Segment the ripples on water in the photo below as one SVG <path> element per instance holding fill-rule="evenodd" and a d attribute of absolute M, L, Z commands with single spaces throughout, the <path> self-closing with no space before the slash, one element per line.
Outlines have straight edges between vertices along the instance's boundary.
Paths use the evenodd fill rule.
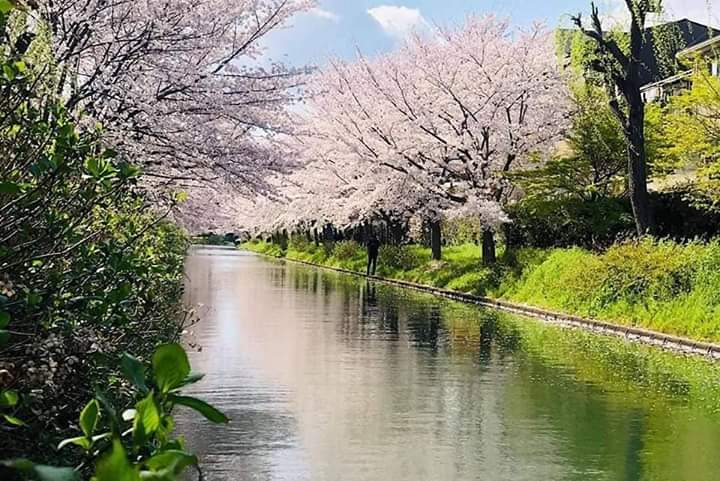
<path fill-rule="evenodd" d="M 719 369 L 700 360 L 689 360 L 578 331 L 565 330 L 347 276 L 292 264 L 287 265 L 234 251 L 196 248 L 188 260 L 187 301 L 202 317 L 189 339 L 203 348 L 190 356 L 194 369 L 208 374 L 193 391 L 218 406 L 232 418 L 230 426 L 218 428 L 192 416 L 180 417 L 180 430 L 201 456 L 207 480 L 369 481 L 522 480 L 654 480 L 692 481 L 720 479 Z"/>

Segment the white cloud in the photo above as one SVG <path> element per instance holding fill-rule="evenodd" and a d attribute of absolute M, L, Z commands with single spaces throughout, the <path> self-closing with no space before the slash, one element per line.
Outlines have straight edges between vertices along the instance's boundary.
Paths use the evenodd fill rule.
<path fill-rule="evenodd" d="M 429 29 L 429 25 L 418 9 L 414 9 L 403 6 L 382 5 L 369 9 L 367 12 L 382 28 L 387 34 L 400 39 L 406 38 L 411 32 L 421 31 Z"/>
<path fill-rule="evenodd" d="M 319 7 L 315 7 L 310 9 L 307 13 L 318 18 L 319 18 L 333 22 L 339 22 L 340 16 L 333 12 Z"/>

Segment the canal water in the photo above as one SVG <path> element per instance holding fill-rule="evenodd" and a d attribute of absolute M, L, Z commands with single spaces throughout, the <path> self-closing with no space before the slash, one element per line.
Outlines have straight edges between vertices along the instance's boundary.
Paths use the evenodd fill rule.
<path fill-rule="evenodd" d="M 488 480 L 492 481 L 629 480 L 707 481 L 720 479 L 720 370 L 704 360 L 679 357 L 612 338 L 547 325 L 311 267 L 281 263 L 234 250 L 195 247 L 187 263 L 187 302 L 201 318 L 188 335 L 193 369 L 207 374 L 192 391 L 222 409 L 233 421 L 219 428 L 189 413 L 181 413 L 179 424 L 191 448 L 200 453 L 206 480 L 357 481 L 439 481 Z"/>

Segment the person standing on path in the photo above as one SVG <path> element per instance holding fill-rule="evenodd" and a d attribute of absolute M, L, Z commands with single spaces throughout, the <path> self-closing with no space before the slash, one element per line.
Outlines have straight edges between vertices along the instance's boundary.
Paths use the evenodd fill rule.
<path fill-rule="evenodd" d="M 379 252 L 380 242 L 373 234 L 368 241 L 367 245 L 368 255 L 367 276 L 375 275 L 376 271 L 377 259 Z"/>

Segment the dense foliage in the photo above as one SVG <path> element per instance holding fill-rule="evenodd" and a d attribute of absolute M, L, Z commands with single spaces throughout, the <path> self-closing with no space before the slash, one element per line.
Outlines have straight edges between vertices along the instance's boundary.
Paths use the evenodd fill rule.
<path fill-rule="evenodd" d="M 720 204 L 720 185 L 719 181 L 720 165 L 718 161 L 720 150 L 720 80 L 699 68 L 692 81 L 692 88 L 674 97 L 662 108 L 658 107 L 653 123 L 661 140 L 657 148 L 657 153 L 654 167 L 659 179 L 666 188 L 680 188 L 686 191 L 696 205 L 707 210 L 717 211 Z"/>
<path fill-rule="evenodd" d="M 27 459 L 8 460 L 2 463 L 6 468 L 41 481 L 78 481 L 84 472 L 94 472 L 93 481 L 138 481 L 145 479 L 176 481 L 191 466 L 196 467 L 202 479 L 197 456 L 185 450 L 183 438 L 172 438 L 175 424 L 172 411 L 178 406 L 185 406 L 201 414 L 213 423 L 228 423 L 226 416 L 212 406 L 197 398 L 183 395 L 181 389 L 202 379 L 203 375 L 191 372 L 189 361 L 183 348 L 177 344 L 166 344 L 158 347 L 152 355 L 151 365 L 147 366 L 131 355 L 124 354 L 121 363 L 126 382 L 135 401 L 130 409 L 121 409 L 100 392 L 81 411 L 78 424 L 79 435 L 65 439 L 58 444 L 57 450 L 79 449 L 84 453 L 83 461 L 75 467 L 57 467 L 39 464 Z"/>
<path fill-rule="evenodd" d="M 183 232 L 165 219 L 176 203 L 173 198 L 151 200 L 139 186 L 140 169 L 105 144 L 103 127 L 74 118 L 51 88 L 53 64 L 47 58 L 47 39 L 27 29 L 26 12 L 12 12 L 12 4 L 0 0 L 0 260 L 0 449 L 3 458 L 29 457 L 38 462 L 57 463 L 73 457 L 53 449 L 70 428 L 77 413 L 99 387 L 112 402 L 126 403 L 134 396 L 117 375 L 122 352 L 130 352 L 142 359 L 148 359 L 158 344 L 178 338 L 186 316 L 181 307 L 183 262 L 188 240 Z"/>

